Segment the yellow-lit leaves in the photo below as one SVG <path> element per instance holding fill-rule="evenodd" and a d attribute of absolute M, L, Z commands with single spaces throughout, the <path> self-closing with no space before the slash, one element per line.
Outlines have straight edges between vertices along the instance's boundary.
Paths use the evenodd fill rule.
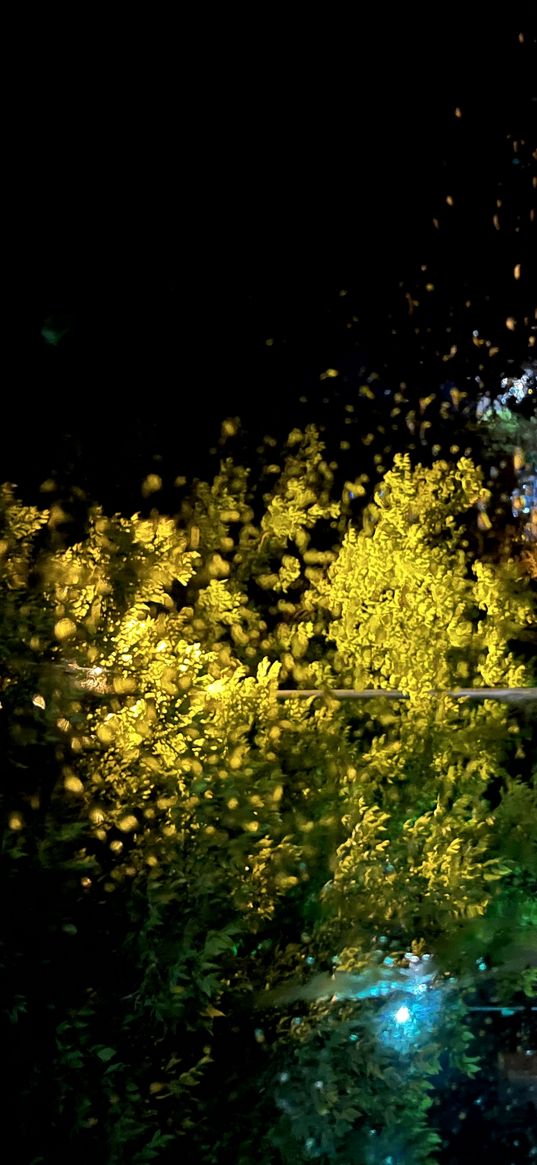
<path fill-rule="evenodd" d="M 66 770 L 64 774 L 64 789 L 78 796 L 84 793 L 84 786 L 82 781 L 70 770 Z"/>
<path fill-rule="evenodd" d="M 277 889 L 281 891 L 290 889 L 298 885 L 299 879 L 293 875 L 280 874 L 276 876 L 275 882 Z"/>
<path fill-rule="evenodd" d="M 97 727 L 96 734 L 97 738 L 101 744 L 108 746 L 113 744 L 115 739 L 115 734 L 111 726 L 107 724 L 102 724 Z"/>
<path fill-rule="evenodd" d="M 246 751 L 247 751 L 246 746 L 240 746 L 233 750 L 228 759 L 229 766 L 232 771 L 236 771 L 241 768 Z"/>
<path fill-rule="evenodd" d="M 222 558 L 220 554 L 216 553 L 212 555 L 207 567 L 209 577 L 213 579 L 220 579 L 228 577 L 230 573 L 230 566 L 228 562 Z"/>
<path fill-rule="evenodd" d="M 221 439 L 224 441 L 236 435 L 240 423 L 238 417 L 228 417 L 221 423 Z"/>
<path fill-rule="evenodd" d="M 141 487 L 141 492 L 143 497 L 146 498 L 157 492 L 162 491 L 162 480 L 160 476 L 156 474 L 149 474 L 144 480 Z"/>
<path fill-rule="evenodd" d="M 136 680 L 131 676 L 114 676 L 112 682 L 114 692 L 120 695 L 133 694 L 136 690 Z"/>
<path fill-rule="evenodd" d="M 158 681 L 161 692 L 170 697 L 176 697 L 180 691 L 176 669 L 172 667 L 168 667 L 163 669 L 158 679 Z"/>
<path fill-rule="evenodd" d="M 73 637 L 76 633 L 76 625 L 71 619 L 64 617 L 57 621 L 54 628 L 54 633 L 57 639 L 61 642 Z"/>
<path fill-rule="evenodd" d="M 132 814 L 127 814 L 119 820 L 117 824 L 120 830 L 125 833 L 130 833 L 137 829 L 139 824 L 137 818 Z"/>
<path fill-rule="evenodd" d="M 53 711 L 54 722 L 66 725 L 61 751 L 76 732 L 76 772 L 63 768 L 64 791 L 57 801 L 74 817 L 78 803 L 95 851 L 105 850 L 106 872 L 94 878 L 107 894 L 134 875 L 159 888 L 171 872 L 186 877 L 195 915 L 198 901 L 229 907 L 251 932 L 277 917 L 279 898 L 331 881 L 324 904 L 335 894 L 336 910 L 329 916 L 368 927 L 394 919 L 402 928 L 424 915 L 443 921 L 483 907 L 485 883 L 499 875 L 497 865 L 485 865 L 490 826 L 471 821 L 467 805 L 456 809 L 457 792 L 480 795 L 495 752 L 484 747 L 468 706 L 432 710 L 428 689 L 489 678 L 507 684 L 521 678 L 505 650 L 513 631 L 527 617 L 523 602 L 504 601 L 513 576 L 484 572 L 474 581 L 459 541 L 459 514 L 479 522 L 487 500 L 478 471 L 468 460 L 413 471 L 409 458 L 399 460 L 378 486 L 362 532 L 350 527 L 338 549 L 332 549 L 346 525 L 350 501 L 364 494 L 363 475 L 345 483 L 344 510 L 330 499 L 334 472 L 313 429 L 291 432 L 276 481 L 265 482 L 265 514 L 252 510 L 246 474 L 227 460 L 212 485 L 200 483 L 178 522 L 157 517 L 122 519 L 95 517 L 87 543 L 55 556 L 46 592 L 59 627 L 66 620 L 83 660 L 101 668 L 106 682 L 97 699 L 81 697 Z M 277 702 L 274 689 L 288 676 L 307 687 L 401 687 L 413 697 L 409 704 L 352 708 L 353 734 L 348 733 L 349 706 L 333 700 Z M 411 419 L 417 435 L 423 416 L 431 416 L 432 396 L 424 396 Z M 50 623 L 29 630 L 38 650 L 48 646 Z M 435 813 L 436 799 L 450 795 L 456 808 L 448 814 Z M 323 550 L 316 550 L 316 523 L 322 523 Z M 11 829 L 22 829 L 22 815 L 12 814 Z M 177 580 L 190 584 L 187 595 L 178 595 Z M 487 732 L 496 723 L 485 708 Z M 207 1019 L 222 1014 L 210 1003 Z"/>
<path fill-rule="evenodd" d="M 513 465 L 516 472 L 520 471 L 524 466 L 526 462 L 525 454 L 522 448 L 517 447 L 514 451 L 513 456 Z"/>
<path fill-rule="evenodd" d="M 300 561 L 295 557 L 284 554 L 282 558 L 282 564 L 279 572 L 278 581 L 276 589 L 286 592 L 293 583 L 299 578 L 301 571 Z"/>
<path fill-rule="evenodd" d="M 409 460 L 399 457 L 377 491 L 368 526 L 358 535 L 351 527 L 345 537 L 339 554 L 321 588 L 322 603 L 328 603 L 334 616 L 329 635 L 337 647 L 337 659 L 352 687 L 395 687 L 416 694 L 440 687 L 455 686 L 457 660 L 451 657 L 451 646 L 473 646 L 473 667 L 477 667 L 485 641 L 470 636 L 468 615 L 474 599 L 465 561 L 458 544 L 457 514 L 479 503 L 476 525 L 483 527 L 489 520 L 484 508 L 490 495 L 482 488 L 480 472 L 464 457 L 451 472 L 441 461 L 431 469 L 411 469 Z"/>

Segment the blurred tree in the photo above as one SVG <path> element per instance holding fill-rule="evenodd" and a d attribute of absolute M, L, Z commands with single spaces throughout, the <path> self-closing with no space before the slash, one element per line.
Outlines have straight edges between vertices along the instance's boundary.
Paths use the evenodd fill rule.
<path fill-rule="evenodd" d="M 106 1160 L 111 1165 L 176 1159 L 177 1150 L 204 1163 L 221 1162 L 379 1161 L 403 1152 L 414 1161 L 433 1162 L 438 1139 L 427 1118 L 442 1056 L 471 1075 L 477 1064 L 468 1054 L 472 1034 L 451 974 L 475 964 L 465 926 L 482 919 L 480 957 L 502 958 L 493 944 L 495 903 L 518 901 L 523 941 L 537 872 L 532 842 L 537 824 L 537 787 L 525 754 L 527 732 L 513 711 L 494 703 L 476 707 L 426 694 L 430 687 L 524 685 L 530 678 L 510 651 L 510 641 L 534 619 L 530 594 L 515 565 L 471 562 L 464 530 L 485 495 L 480 472 L 468 459 L 423 470 L 398 457 L 355 528 L 351 507 L 364 488 L 359 474 L 338 493 L 318 432 L 309 426 L 265 457 L 258 480 L 227 457 L 214 479 L 185 490 L 177 519 L 150 509 L 163 484 L 155 473 L 142 484 L 148 514 L 107 516 L 95 507 L 76 542 L 60 512 L 23 506 L 6 486 L 2 494 L 1 717 L 4 764 L 4 902 L 9 909 L 2 960 L 20 1161 Z M 263 990 L 335 968 L 367 976 L 356 999 L 309 999 L 257 1014 Z M 411 696 L 403 706 L 345 707 L 328 692 L 341 684 L 399 687 Z M 280 682 L 326 689 L 322 700 L 288 704 L 275 698 Z M 441 968 L 429 983 L 401 974 L 439 947 Z"/>

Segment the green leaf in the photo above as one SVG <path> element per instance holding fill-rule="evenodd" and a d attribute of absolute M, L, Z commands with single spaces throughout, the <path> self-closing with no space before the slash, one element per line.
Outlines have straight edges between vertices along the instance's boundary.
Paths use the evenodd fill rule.
<path fill-rule="evenodd" d="M 95 1050 L 98 1057 L 102 1062 L 106 1063 L 110 1061 L 116 1054 L 116 1050 L 110 1047 L 103 1046 Z"/>

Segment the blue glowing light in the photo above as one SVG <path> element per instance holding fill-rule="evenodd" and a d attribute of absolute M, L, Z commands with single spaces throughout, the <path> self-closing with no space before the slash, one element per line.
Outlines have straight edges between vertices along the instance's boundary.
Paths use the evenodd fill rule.
<path fill-rule="evenodd" d="M 425 983 L 425 991 L 421 990 L 423 984 L 415 984 L 411 990 L 408 1005 L 400 999 L 386 1002 L 379 1011 L 376 1021 L 381 1042 L 395 1051 L 405 1056 L 412 1053 L 421 1044 L 429 1040 L 438 1027 L 443 1009 L 443 990 Z"/>

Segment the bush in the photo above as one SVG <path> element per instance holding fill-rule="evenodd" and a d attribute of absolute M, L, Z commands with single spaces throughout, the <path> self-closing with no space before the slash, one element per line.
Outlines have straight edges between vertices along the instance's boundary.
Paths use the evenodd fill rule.
<path fill-rule="evenodd" d="M 25 506 L 4 486 L 1 509 L 2 597 L 0 640 L 4 774 L 4 900 L 11 910 L 3 956 L 12 1096 L 21 1161 L 101 1160 L 114 1165 L 186 1158 L 203 1162 L 381 1161 L 401 1151 L 415 1162 L 433 1162 L 439 1139 L 427 1116 L 443 1056 L 459 1071 L 475 1072 L 466 1008 L 452 988 L 451 970 L 468 974 L 475 958 L 466 927 L 480 919 L 480 956 L 502 957 L 495 940 L 498 903 L 518 902 L 517 931 L 530 934 L 535 875 L 536 784 L 526 752 L 530 728 L 506 705 L 430 698 L 429 689 L 527 685 L 531 677 L 509 648 L 534 622 L 531 595 L 516 563 L 471 562 L 465 540 L 468 516 L 485 495 L 479 470 L 468 460 L 423 469 L 398 456 L 356 528 L 350 498 L 360 483 L 347 483 L 339 498 L 317 432 L 293 433 L 267 490 L 228 458 L 211 484 L 196 482 L 179 515 L 108 516 L 95 507 L 79 542 L 64 538 L 58 513 Z M 335 968 L 358 977 L 355 999 L 307 998 L 307 974 Z M 343 703 L 329 694 L 341 686 L 398 688 L 409 696 L 405 702 Z M 441 950 L 443 962 L 421 1000 L 408 985 L 412 959 Z M 291 979 L 299 996 L 261 1012 L 263 992 Z M 281 686 L 323 689 L 323 699 L 281 700 Z"/>

